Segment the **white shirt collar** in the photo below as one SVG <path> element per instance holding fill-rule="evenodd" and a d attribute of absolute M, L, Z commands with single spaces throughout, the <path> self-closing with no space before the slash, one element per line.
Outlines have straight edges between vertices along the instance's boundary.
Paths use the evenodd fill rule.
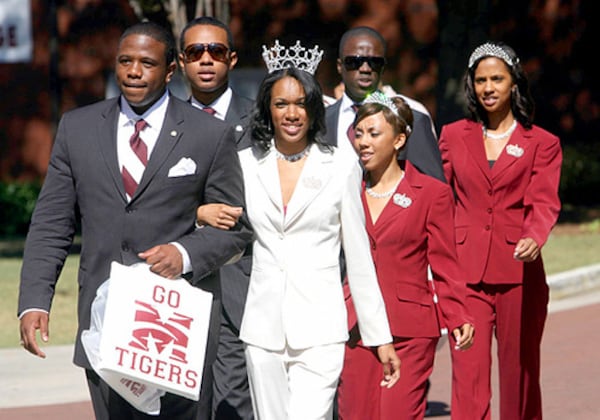
<path fill-rule="evenodd" d="M 120 106 L 121 104 L 119 119 L 119 126 L 122 127 L 129 123 L 133 124 L 141 118 L 145 120 L 150 128 L 159 131 L 162 126 L 166 113 L 169 101 L 169 93 L 168 88 L 163 95 L 147 110 L 141 115 L 136 114 L 122 95 L 120 98 Z"/>
<path fill-rule="evenodd" d="M 217 112 L 213 115 L 220 119 L 224 120 L 232 98 L 232 90 L 229 86 L 226 91 L 210 104 L 205 105 L 196 100 L 192 95 L 191 100 L 191 105 L 197 108 L 201 109 L 205 107 L 211 107 Z"/>
<path fill-rule="evenodd" d="M 341 110 L 343 112 L 352 112 L 353 116 L 355 113 L 353 109 L 352 110 L 352 105 L 356 104 L 355 103 L 345 92 L 342 97 Z M 363 102 L 360 102 L 359 105 Z"/>

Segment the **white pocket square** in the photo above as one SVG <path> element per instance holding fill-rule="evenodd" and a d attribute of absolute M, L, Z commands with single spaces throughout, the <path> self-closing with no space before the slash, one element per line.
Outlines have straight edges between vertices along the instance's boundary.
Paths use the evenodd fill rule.
<path fill-rule="evenodd" d="M 180 161 L 170 169 L 168 173 L 168 177 L 179 177 L 194 174 L 196 169 L 196 163 L 190 158 L 185 157 L 180 159 Z"/>

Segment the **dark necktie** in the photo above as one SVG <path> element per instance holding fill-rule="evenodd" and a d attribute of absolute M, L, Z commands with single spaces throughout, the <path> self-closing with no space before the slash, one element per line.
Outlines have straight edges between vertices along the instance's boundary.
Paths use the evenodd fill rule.
<path fill-rule="evenodd" d="M 353 125 L 353 120 L 348 127 L 347 132 L 347 136 L 352 146 L 354 147 L 355 133 L 355 131 Z M 360 106 L 359 104 L 353 104 L 352 107 L 355 115 L 358 110 Z"/>
<path fill-rule="evenodd" d="M 147 154 L 147 146 L 140 137 L 140 133 L 147 125 L 146 120 L 140 119 L 135 124 L 135 130 L 129 141 L 131 147 L 134 153 L 139 159 L 142 164 L 146 166 L 148 157 Z M 122 168 L 122 174 L 125 190 L 130 198 L 133 196 L 140 180 L 135 178 L 125 166 Z"/>

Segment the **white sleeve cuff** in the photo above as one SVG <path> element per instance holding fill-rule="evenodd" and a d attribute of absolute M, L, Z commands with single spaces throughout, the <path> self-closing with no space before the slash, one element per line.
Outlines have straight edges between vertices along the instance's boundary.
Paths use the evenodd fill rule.
<path fill-rule="evenodd" d="M 182 274 L 186 274 L 192 272 L 192 266 L 190 257 L 187 251 L 182 245 L 177 242 L 171 242 L 171 244 L 175 246 L 179 251 L 182 257 L 183 263 L 183 269 Z"/>

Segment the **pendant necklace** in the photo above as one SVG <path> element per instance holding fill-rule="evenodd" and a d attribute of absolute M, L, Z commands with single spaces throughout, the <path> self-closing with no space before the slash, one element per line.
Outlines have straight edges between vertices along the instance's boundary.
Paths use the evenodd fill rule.
<path fill-rule="evenodd" d="M 282 160 L 289 162 L 295 162 L 303 158 L 309 154 L 309 152 L 310 148 L 308 144 L 303 150 L 297 153 L 288 155 L 284 154 L 279 151 L 278 151 L 276 147 L 274 147 L 274 151 L 277 158 L 277 159 Z"/>
<path fill-rule="evenodd" d="M 405 172 L 403 172 L 400 178 L 393 188 L 390 190 L 382 193 L 378 193 L 372 190 L 371 187 L 367 187 L 365 190 L 368 195 L 374 198 L 380 199 L 385 198 L 389 198 L 396 191 L 398 186 L 403 179 L 405 174 Z"/>
<path fill-rule="evenodd" d="M 501 140 L 505 138 L 510 136 L 516 128 L 517 124 L 516 118 L 511 125 L 504 133 L 498 134 L 489 133 L 486 128 L 485 125 L 482 125 L 483 134 L 484 138 L 488 138 L 494 140 Z"/>

